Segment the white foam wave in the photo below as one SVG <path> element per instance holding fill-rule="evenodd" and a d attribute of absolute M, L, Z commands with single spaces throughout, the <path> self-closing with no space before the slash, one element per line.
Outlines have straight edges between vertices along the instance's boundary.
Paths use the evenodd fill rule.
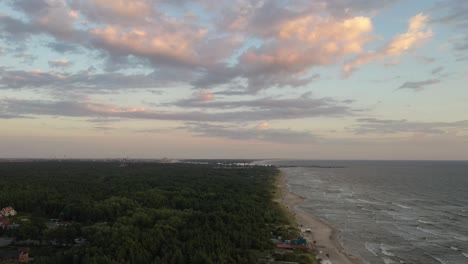
<path fill-rule="evenodd" d="M 396 248 L 394 247 L 393 247 L 383 244 L 381 244 L 380 247 L 382 254 L 386 255 L 387 256 L 394 256 L 396 255 L 391 252 L 389 251 Z"/>
<path fill-rule="evenodd" d="M 381 205 L 383 204 L 373 201 L 366 200 L 364 199 L 358 198 L 357 201 L 361 203 L 375 205 Z"/>
<path fill-rule="evenodd" d="M 385 264 L 389 264 L 398 263 L 396 262 L 391 259 L 387 257 L 383 257 L 382 260 L 383 260 Z"/>
<path fill-rule="evenodd" d="M 444 264 L 448 264 L 446 262 L 439 258 L 432 256 L 432 258 L 433 258 L 439 262 L 439 263 Z"/>
<path fill-rule="evenodd" d="M 425 233 L 427 233 L 435 236 L 439 236 L 440 234 L 435 230 L 427 229 L 419 227 L 417 227 L 417 229 Z"/>
<path fill-rule="evenodd" d="M 433 222 L 427 221 L 422 219 L 418 219 L 418 222 L 425 224 L 436 224 Z"/>
<path fill-rule="evenodd" d="M 405 205 L 404 205 L 397 203 L 391 203 L 394 205 L 404 209 L 412 209 L 412 207 Z"/>
<path fill-rule="evenodd" d="M 375 256 L 377 256 L 377 251 L 379 246 L 377 244 L 373 243 L 365 242 L 365 248 Z"/>
<path fill-rule="evenodd" d="M 463 252 L 462 251 L 462 255 L 467 258 L 468 258 L 468 254 Z"/>
<path fill-rule="evenodd" d="M 458 235 L 453 236 L 454 239 L 466 242 L 468 241 L 468 237 L 466 236 L 461 235 L 457 234 Z"/>
<path fill-rule="evenodd" d="M 457 251 L 458 251 L 460 250 L 456 247 L 452 246 L 450 246 L 451 249 Z"/>

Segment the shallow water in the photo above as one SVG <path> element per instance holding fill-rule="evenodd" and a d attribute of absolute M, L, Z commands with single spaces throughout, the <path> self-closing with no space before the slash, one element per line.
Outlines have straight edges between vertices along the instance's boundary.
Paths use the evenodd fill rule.
<path fill-rule="evenodd" d="M 305 166 L 309 165 L 330 166 L 342 166 L 346 168 L 328 168 L 294 167 L 281 169 L 287 174 L 289 187 L 293 192 L 308 198 L 303 205 L 304 209 L 335 226 L 341 233 L 341 241 L 346 250 L 362 258 L 368 263 L 392 263 L 459 264 L 468 263 L 468 162 L 375 161 L 274 161 L 274 165 L 286 165 Z"/>

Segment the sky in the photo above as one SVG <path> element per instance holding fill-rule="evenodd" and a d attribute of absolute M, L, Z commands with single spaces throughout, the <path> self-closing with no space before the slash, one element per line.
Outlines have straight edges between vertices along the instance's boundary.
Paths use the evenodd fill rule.
<path fill-rule="evenodd" d="M 468 160 L 468 4 L 466 0 L 436 0 L 414 1 L 381 0 L 126 0 L 0 0 L 0 158 L 245 158 L 330 159 Z"/>

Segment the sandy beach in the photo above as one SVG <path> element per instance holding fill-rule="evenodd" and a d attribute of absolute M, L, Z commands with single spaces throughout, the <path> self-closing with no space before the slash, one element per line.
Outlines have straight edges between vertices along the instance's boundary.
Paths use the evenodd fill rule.
<path fill-rule="evenodd" d="M 297 222 L 302 230 L 309 228 L 312 232 L 308 233 L 303 232 L 303 236 L 311 243 L 316 240 L 315 248 L 317 249 L 318 257 L 329 261 L 334 264 L 362 264 L 363 262 L 356 257 L 346 253 L 343 249 L 338 240 L 338 235 L 335 229 L 328 224 L 318 219 L 301 209 L 300 206 L 303 202 L 305 198 L 290 192 L 287 186 L 287 176 L 283 173 L 281 173 L 279 182 L 282 193 L 281 201 L 295 217 Z M 329 257 L 326 256 L 327 253 Z"/>

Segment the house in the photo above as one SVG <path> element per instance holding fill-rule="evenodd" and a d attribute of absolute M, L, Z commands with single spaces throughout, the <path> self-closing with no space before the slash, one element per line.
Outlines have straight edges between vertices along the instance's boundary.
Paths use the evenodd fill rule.
<path fill-rule="evenodd" d="M 306 245 L 307 243 L 306 239 L 302 238 L 304 237 L 298 237 L 300 238 L 290 240 L 286 240 L 285 242 L 286 244 L 295 245 Z"/>
<path fill-rule="evenodd" d="M 0 252 L 0 261 L 8 262 L 13 261 L 17 261 L 19 258 L 18 254 L 15 252 Z"/>
<path fill-rule="evenodd" d="M 0 229 L 7 229 L 10 225 L 11 224 L 9 220 L 5 217 L 0 217 Z"/>
<path fill-rule="evenodd" d="M 18 213 L 10 206 L 8 207 L 3 208 L 0 212 L 0 214 L 6 217 L 10 216 L 14 216 Z"/>
<path fill-rule="evenodd" d="M 0 252 L 0 261 L 10 262 L 14 262 L 27 263 L 29 260 L 29 248 L 25 247 L 21 247 L 23 248 L 18 248 L 17 252 Z"/>
<path fill-rule="evenodd" d="M 19 254 L 18 258 L 19 262 L 24 263 L 28 262 L 29 260 L 29 248 L 25 247 L 21 247 L 23 248 L 18 248 L 18 252 Z"/>

